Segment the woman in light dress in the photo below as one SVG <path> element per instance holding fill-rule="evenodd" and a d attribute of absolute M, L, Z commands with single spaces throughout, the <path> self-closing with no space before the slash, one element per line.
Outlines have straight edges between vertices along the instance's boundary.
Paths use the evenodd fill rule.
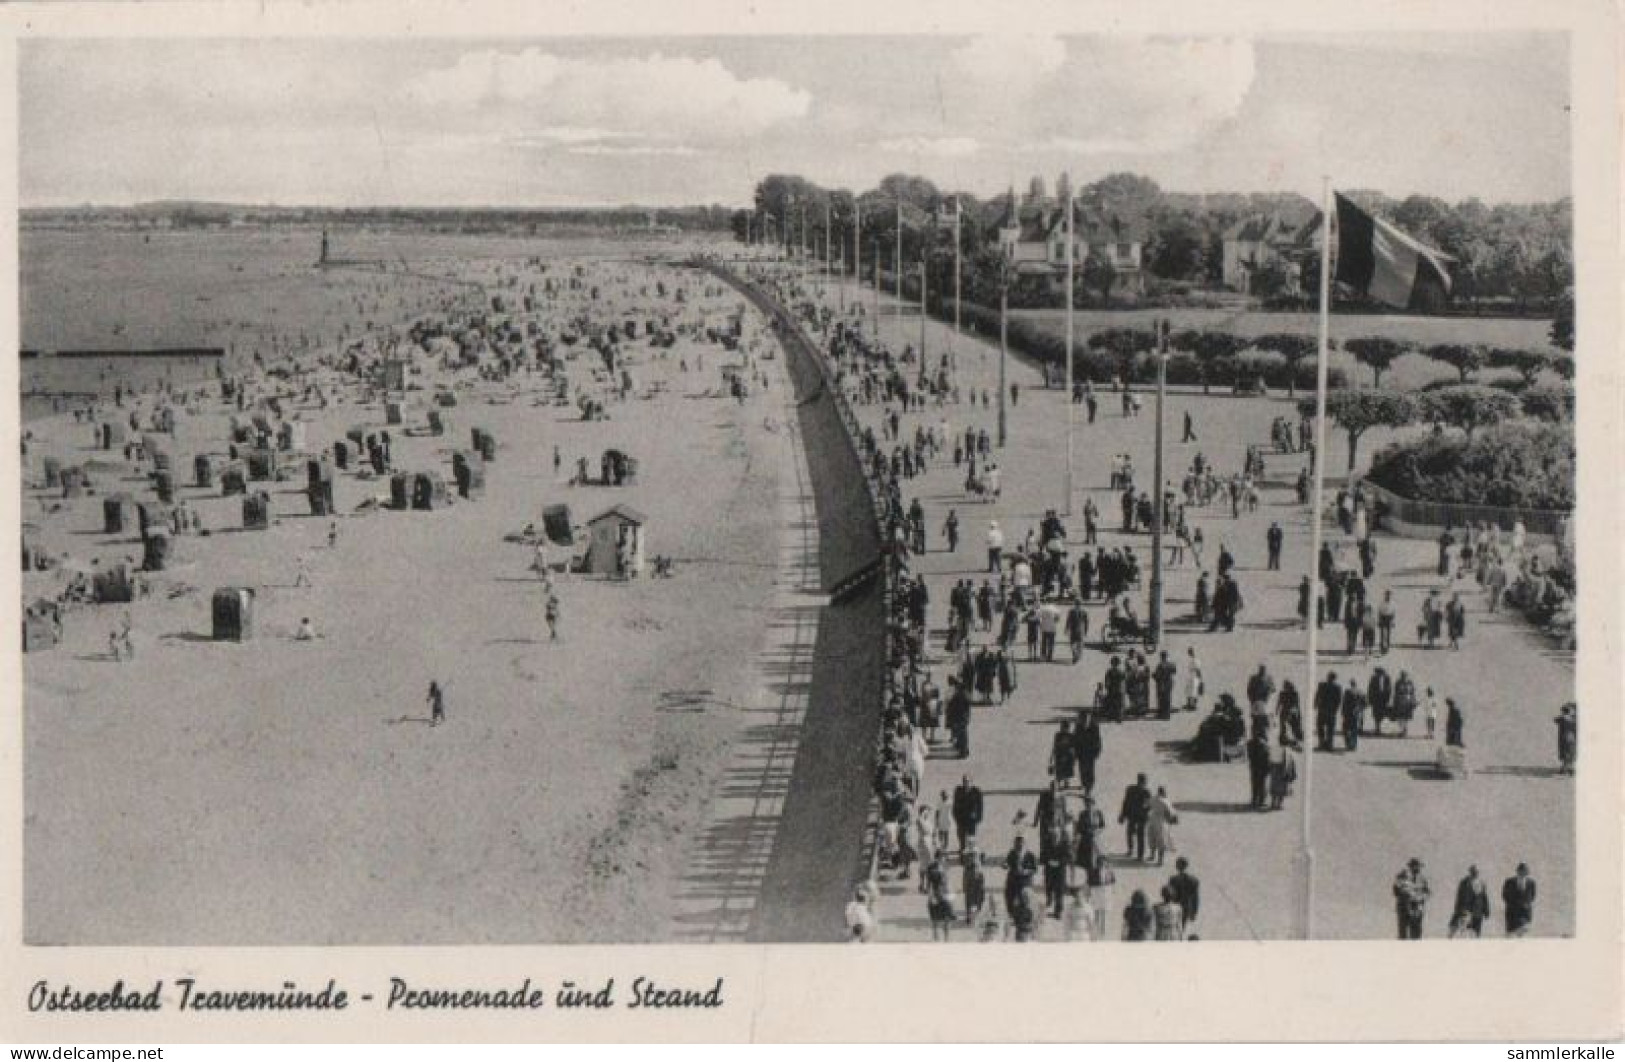
<path fill-rule="evenodd" d="M 1204 690 L 1202 667 L 1193 646 L 1187 648 L 1187 663 L 1185 671 L 1185 710 L 1190 711 L 1196 710 Z"/>
<path fill-rule="evenodd" d="M 1151 803 L 1148 819 L 1148 847 L 1156 865 L 1163 866 L 1165 854 L 1176 849 L 1171 827 L 1177 823 L 1177 811 L 1167 796 L 1165 787 L 1159 786 Z"/>

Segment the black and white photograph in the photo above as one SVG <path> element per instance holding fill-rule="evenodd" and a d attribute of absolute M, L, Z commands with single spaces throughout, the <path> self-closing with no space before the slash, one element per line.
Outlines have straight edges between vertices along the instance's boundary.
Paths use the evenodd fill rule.
<path fill-rule="evenodd" d="M 1617 880 L 1618 688 L 1580 683 L 1580 663 L 1618 638 L 1580 620 L 1618 621 L 1579 545 L 1615 503 L 1581 494 L 1579 468 L 1619 462 L 1577 429 L 1583 384 L 1618 418 L 1614 277 L 1617 238 L 1577 211 L 1574 36 L 1544 27 L 1094 30 L 1058 17 L 974 29 L 616 32 L 21 34 L 15 42 L 19 601 L 20 946 L 31 954 L 85 949 L 840 944 L 842 957 L 946 943 L 973 969 L 984 945 L 1084 950 L 1093 969 L 1147 960 L 1119 943 L 1171 943 L 1170 972 L 1210 945 L 1373 942 L 1396 971 L 1414 948 L 1540 947 L 1618 925 L 1582 918 L 1583 878 Z M 1580 821 L 1608 814 L 1615 833 L 1588 855 Z"/>

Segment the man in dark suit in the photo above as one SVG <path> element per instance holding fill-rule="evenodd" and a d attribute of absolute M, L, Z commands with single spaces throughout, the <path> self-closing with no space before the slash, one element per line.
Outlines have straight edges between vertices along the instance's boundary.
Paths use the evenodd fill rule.
<path fill-rule="evenodd" d="M 1126 854 L 1141 861 L 1145 858 L 1147 825 L 1151 801 L 1151 792 L 1147 784 L 1147 775 L 1140 773 L 1135 784 L 1126 787 L 1118 822 L 1126 827 Z"/>
<path fill-rule="evenodd" d="M 1176 861 L 1176 874 L 1171 877 L 1168 884 L 1173 891 L 1174 902 L 1181 908 L 1183 925 L 1188 927 L 1197 920 L 1200 904 L 1200 883 L 1198 878 L 1189 872 L 1189 863 L 1185 857 L 1179 857 Z"/>
<path fill-rule="evenodd" d="M 1361 729 L 1361 723 L 1366 704 L 1364 694 L 1355 678 L 1350 677 L 1347 687 L 1343 691 L 1341 705 L 1342 729 L 1346 750 L 1357 751 Z"/>
<path fill-rule="evenodd" d="M 1342 699 L 1342 692 L 1335 672 L 1329 672 L 1321 684 L 1317 687 L 1315 695 L 1315 722 L 1318 749 L 1322 751 L 1331 751 L 1337 730 L 1338 717 Z"/>
<path fill-rule="evenodd" d="M 1279 570 L 1284 539 L 1284 532 L 1276 521 L 1272 523 L 1266 534 L 1267 546 L 1268 566 L 1269 570 Z"/>
<path fill-rule="evenodd" d="M 968 841 L 974 841 L 984 812 L 983 793 L 966 774 L 955 789 L 952 799 L 952 813 L 958 837 L 959 852 L 963 855 Z"/>
<path fill-rule="evenodd" d="M 1517 866 L 1515 876 L 1506 879 L 1502 892 L 1507 937 L 1521 937 L 1525 935 L 1531 922 L 1537 893 L 1536 881 L 1530 876 L 1528 865 L 1522 862 Z"/>
<path fill-rule="evenodd" d="M 1092 795 L 1096 778 L 1096 764 L 1102 753 L 1103 745 L 1101 732 L 1097 715 L 1092 712 L 1085 712 L 1083 718 L 1074 732 L 1076 748 L 1076 754 L 1080 783 L 1086 795 Z"/>
<path fill-rule="evenodd" d="M 1255 810 L 1263 810 L 1268 806 L 1267 793 L 1267 784 L 1271 763 L 1271 750 L 1265 733 L 1255 731 L 1246 744 L 1246 751 L 1249 771 L 1251 807 Z"/>

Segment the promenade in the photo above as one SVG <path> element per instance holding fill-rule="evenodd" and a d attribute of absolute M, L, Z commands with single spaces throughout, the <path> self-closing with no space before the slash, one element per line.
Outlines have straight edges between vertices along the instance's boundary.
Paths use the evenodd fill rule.
<path fill-rule="evenodd" d="M 1573 694 L 1573 660 L 1513 613 L 1490 614 L 1474 581 L 1437 578 L 1434 543 L 1379 535 L 1373 601 L 1391 589 L 1398 609 L 1395 650 L 1378 661 L 1344 655 L 1342 628 L 1328 624 L 1321 637 L 1321 668 L 1365 682 L 1375 662 L 1437 691 L 1440 704 L 1454 696 L 1463 707 L 1470 774 L 1462 780 L 1442 780 L 1432 769 L 1435 751 L 1419 714 L 1406 738 L 1367 735 L 1354 753 L 1314 754 L 1311 835 L 1315 858 L 1315 935 L 1322 938 L 1381 939 L 1395 936 L 1391 883 L 1409 857 L 1422 858 L 1434 889 L 1425 933 L 1444 936 L 1456 883 L 1474 863 L 1488 883 L 1495 909 L 1491 934 L 1500 934 L 1499 886 L 1521 860 L 1529 863 L 1542 889 L 1532 934 L 1565 935 L 1574 931 L 1575 820 L 1573 780 L 1556 774 L 1555 714 Z M 1117 879 L 1107 936 L 1120 933 L 1122 907 L 1137 888 L 1154 898 L 1172 871 L 1126 860 L 1116 818 L 1124 789 L 1140 771 L 1167 790 L 1180 815 L 1174 842 L 1204 886 L 1197 932 L 1206 939 L 1278 939 L 1292 936 L 1304 768 L 1283 812 L 1251 811 L 1246 763 L 1184 763 L 1182 748 L 1218 695 L 1229 691 L 1245 706 L 1245 679 L 1260 663 L 1304 693 L 1306 725 L 1312 726 L 1305 630 L 1296 615 L 1297 582 L 1311 570 L 1309 516 L 1288 487 L 1265 488 L 1258 511 L 1232 518 L 1228 505 L 1187 511 L 1204 535 L 1210 569 L 1222 544 L 1233 552 L 1246 605 L 1235 633 L 1209 633 L 1190 617 L 1198 569 L 1190 559 L 1167 570 L 1167 650 L 1182 669 L 1175 689 L 1182 692 L 1187 647 L 1196 647 L 1208 691 L 1198 712 L 1175 712 L 1172 719 L 1105 724 L 1096 795 L 1109 824 L 1107 848 Z M 943 686 L 947 661 L 942 638 L 950 588 L 958 579 L 985 577 L 984 532 L 996 518 L 1012 547 L 1052 509 L 1065 513 L 1065 402 L 1061 390 L 1043 390 L 1041 373 L 1012 356 L 1006 369 L 1020 396 L 1009 409 L 1009 444 L 994 455 L 1002 470 L 1003 496 L 995 505 L 972 501 L 948 454 L 903 487 L 904 505 L 917 496 L 925 507 L 930 550 L 910 562 L 931 589 L 930 670 Z M 1090 644 L 1076 666 L 1062 647 L 1054 663 L 1027 663 L 1024 639 L 1018 636 L 1019 688 L 1006 705 L 975 708 L 969 759 L 957 760 L 945 740 L 932 751 L 923 791 L 933 802 L 969 774 L 987 798 L 980 846 L 989 856 L 988 890 L 998 896 L 1016 812 L 1033 816 L 1056 726 L 1089 700 L 1111 657 L 1094 640 L 1105 625 L 1104 606 L 1093 603 Z M 1099 545 L 1134 547 L 1149 579 L 1149 534 L 1123 534 L 1108 474 L 1114 455 L 1129 454 L 1139 482 L 1150 483 L 1154 454 L 1154 395 L 1144 394 L 1144 414 L 1124 418 L 1117 397 L 1104 389 L 1095 425 L 1076 407 L 1076 490 L 1067 524 L 1072 558 L 1083 545 L 1082 505 L 1091 496 L 1101 511 Z M 1271 419 L 1296 416 L 1286 395 L 1246 399 L 1183 393 L 1167 398 L 1165 477 L 1177 485 L 1199 451 L 1225 476 L 1240 469 L 1248 444 L 1268 444 Z M 931 365 L 951 341 L 961 390 L 996 392 L 999 350 L 931 320 L 925 328 Z M 1468 609 L 1467 636 L 1459 652 L 1414 645 L 1420 602 L 1434 588 L 1461 592 Z M 878 940 L 929 941 L 930 926 L 916 880 L 881 882 Z M 972 425 L 996 436 L 996 403 L 952 405 L 902 415 L 902 437 L 947 419 L 951 436 Z M 880 297 L 879 336 L 894 350 L 921 342 L 918 310 L 897 317 L 893 301 Z M 1281 570 L 1266 571 L 1265 531 L 1273 520 L 1286 532 Z M 958 552 L 948 553 L 940 529 L 952 509 L 963 529 Z M 1328 444 L 1327 469 L 1344 468 L 1347 450 L 1335 430 Z M 822 293 L 826 305 L 850 304 L 856 289 L 829 284 Z M 883 406 L 858 406 L 860 420 L 879 429 Z M 1198 441 L 1180 443 L 1182 415 L 1193 416 Z M 1060 922 L 1040 918 L 1039 939 L 1058 939 Z M 1374 432 L 1361 442 L 1362 456 L 1374 453 L 1384 440 Z M 873 292 L 860 295 L 871 330 Z"/>

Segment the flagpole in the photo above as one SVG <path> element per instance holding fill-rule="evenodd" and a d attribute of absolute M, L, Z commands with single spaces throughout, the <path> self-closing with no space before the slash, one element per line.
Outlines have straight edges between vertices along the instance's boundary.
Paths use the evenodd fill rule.
<path fill-rule="evenodd" d="M 1326 435 L 1332 246 L 1335 217 L 1330 177 L 1323 179 L 1322 245 L 1319 284 L 1319 320 L 1317 361 L 1315 439 L 1310 519 L 1311 545 L 1309 561 L 1312 592 L 1307 611 L 1307 686 L 1301 698 L 1313 706 L 1319 687 L 1318 669 L 1320 588 L 1318 566 L 1323 536 L 1323 483 L 1326 448 Z M 1300 807 L 1298 870 L 1300 888 L 1298 937 L 1306 940 L 1314 938 L 1314 857 L 1312 841 L 1312 803 L 1315 751 L 1307 750 L 1303 757 L 1304 771 L 1303 796 Z"/>
<path fill-rule="evenodd" d="M 1075 426 L 1073 392 L 1074 324 L 1074 281 L 1075 261 L 1074 238 L 1074 204 L 1073 193 L 1069 187 L 1065 205 L 1066 215 L 1066 284 L 1065 361 L 1066 443 L 1065 501 L 1064 515 L 1071 517 L 1074 494 L 1074 434 Z"/>
<path fill-rule="evenodd" d="M 921 277 L 920 310 L 921 321 L 920 332 L 921 347 L 920 354 L 920 375 L 922 380 L 926 378 L 929 368 L 926 352 L 927 346 L 927 240 L 922 237 L 921 258 Z M 931 235 L 936 235 L 933 228 Z"/>
<path fill-rule="evenodd" d="M 957 339 L 960 329 L 961 276 L 962 202 L 959 196 L 955 196 L 954 248 L 954 308 L 953 331 L 950 337 L 949 348 L 949 359 L 950 371 L 956 371 L 956 351 Z"/>
<path fill-rule="evenodd" d="M 896 201 L 896 227 L 894 255 L 894 293 L 899 344 L 903 343 L 903 294 L 901 285 L 903 217 L 901 200 L 899 197 Z"/>

